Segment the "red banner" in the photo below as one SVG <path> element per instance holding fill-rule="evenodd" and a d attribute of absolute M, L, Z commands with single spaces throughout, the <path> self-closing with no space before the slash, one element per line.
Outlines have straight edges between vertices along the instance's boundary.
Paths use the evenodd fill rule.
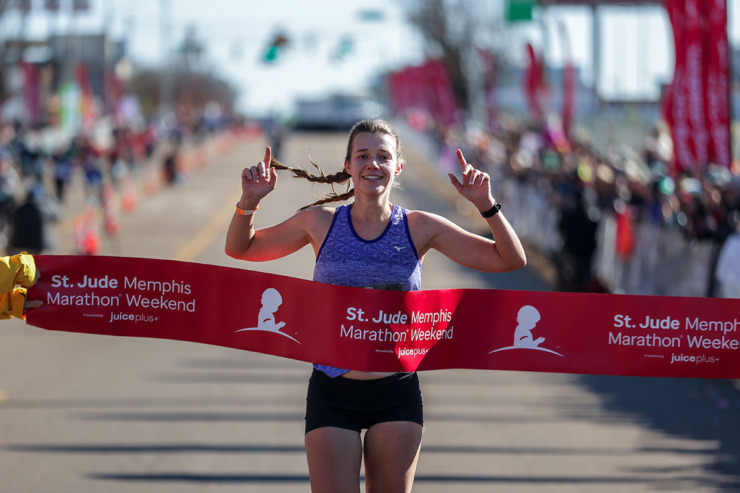
<path fill-rule="evenodd" d="M 526 47 L 528 64 L 526 75 L 524 79 L 524 91 L 533 119 L 539 121 L 543 117 L 544 109 L 542 105 L 542 101 L 544 89 L 544 78 L 542 62 L 537 55 L 532 45 L 528 43 Z"/>
<path fill-rule="evenodd" d="M 78 62 L 75 67 L 75 71 L 77 82 L 80 88 L 80 106 L 83 123 L 83 127 L 89 130 L 95 125 L 97 117 L 95 106 L 95 99 L 86 63 L 84 62 Z"/>
<path fill-rule="evenodd" d="M 731 164 L 730 110 L 731 106 L 729 83 L 730 78 L 729 59 L 730 55 L 727 31 L 727 9 L 726 0 L 710 0 L 702 10 L 707 58 L 707 80 L 706 84 L 707 96 L 707 111 L 708 128 L 710 136 L 710 154 L 713 162 L 723 167 L 729 168 Z"/>
<path fill-rule="evenodd" d="M 700 11 L 700 0 L 685 0 L 684 41 L 686 76 L 685 87 L 689 109 L 688 114 L 691 131 L 692 142 L 696 161 L 690 167 L 706 166 L 709 159 L 709 135 L 706 116 L 706 94 L 705 85 L 706 63 L 705 51 L 703 46 L 702 17 Z"/>
<path fill-rule="evenodd" d="M 688 107 L 686 99 L 685 82 L 685 64 L 684 33 L 683 24 L 685 17 L 685 0 L 664 0 L 665 8 L 671 23 L 673 31 L 674 49 L 674 75 L 671 84 L 667 87 L 663 103 L 666 120 L 671 129 L 673 142 L 674 164 L 679 170 L 689 169 L 695 159 L 691 142 L 691 132 L 688 119 Z"/>
<path fill-rule="evenodd" d="M 565 24 L 561 20 L 558 24 L 561 46 L 562 44 L 565 59 L 564 62 L 562 78 L 562 86 L 563 96 L 561 124 L 565 138 L 570 142 L 571 136 L 571 125 L 575 109 L 577 86 L 577 75 L 571 52 L 570 41 Z"/>
<path fill-rule="evenodd" d="M 454 123 L 457 118 L 458 107 L 447 68 L 442 60 L 430 60 L 420 66 L 406 67 L 400 71 L 390 74 L 388 80 L 389 102 L 394 111 L 421 110 L 426 112 L 434 119 L 447 125 Z"/>
<path fill-rule="evenodd" d="M 711 162 L 728 168 L 731 162 L 730 141 L 730 113 L 727 20 L 726 0 L 663 0 L 673 29 L 675 64 L 673 80 L 668 88 L 664 102 L 664 113 L 672 131 L 674 146 L 674 164 L 679 171 L 689 171 L 706 166 Z"/>
<path fill-rule="evenodd" d="M 23 61 L 21 64 L 24 76 L 25 98 L 25 102 L 30 123 L 37 124 L 41 116 L 40 93 L 40 84 L 38 67 L 34 64 Z"/>
<path fill-rule="evenodd" d="M 265 353 L 310 362 L 366 371 L 407 371 L 458 368 L 671 377 L 739 378 L 740 324 L 740 300 L 470 289 L 399 292 L 336 286 L 271 274 L 217 266 L 152 259 L 72 256 L 35 256 L 42 278 L 29 292 L 27 298 L 44 300 L 45 306 L 28 312 L 27 323 L 46 329 L 107 335 L 181 340 Z"/>

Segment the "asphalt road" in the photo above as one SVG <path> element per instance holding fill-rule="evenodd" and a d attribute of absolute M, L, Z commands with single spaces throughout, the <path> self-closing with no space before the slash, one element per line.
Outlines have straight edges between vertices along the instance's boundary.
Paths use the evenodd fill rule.
<path fill-rule="evenodd" d="M 184 342 L 130 339 L 42 331 L 18 321 L 3 321 L 0 328 L 0 492 L 268 492 L 309 491 L 302 441 L 304 399 L 310 365 L 280 358 Z M 514 372 L 445 370 L 420 374 L 427 417 L 415 492 L 620 492 L 675 491 L 708 492 L 740 491 L 740 395 L 727 381 L 606 377 Z M 239 193 L 239 170 L 261 159 L 264 142 L 257 138 L 236 143 L 188 174 L 180 184 L 140 198 L 137 210 L 122 216 L 119 234 L 102 240 L 102 254 L 173 259 L 251 269 L 310 279 L 313 261 L 309 248 L 280 261 L 252 265 L 227 258 L 223 252 L 225 231 Z M 410 208 L 422 208 L 446 215 L 472 229 L 482 227 L 473 213 L 455 203 L 430 164 L 412 148 L 406 148 L 407 165 L 394 201 Z M 484 275 L 455 266 L 441 256 L 429 255 L 424 264 L 424 290 L 455 287 L 550 290 L 544 262 L 507 275 Z M 296 134 L 288 140 L 279 161 L 309 167 L 308 156 L 328 170 L 339 169 L 344 152 L 344 135 Z M 325 193 L 322 188 L 281 175 L 276 192 L 264 200 L 256 219 L 259 225 L 273 223 Z M 82 202 L 81 195 L 71 197 L 67 217 L 57 226 L 60 254 L 74 253 L 73 212 Z M 82 194 L 79 182 L 71 192 Z"/>

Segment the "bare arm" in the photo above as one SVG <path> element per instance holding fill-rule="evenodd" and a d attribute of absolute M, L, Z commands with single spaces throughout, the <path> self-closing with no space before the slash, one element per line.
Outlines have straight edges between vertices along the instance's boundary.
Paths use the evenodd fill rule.
<path fill-rule="evenodd" d="M 420 232 L 417 247 L 422 257 L 429 249 L 435 249 L 457 263 L 478 270 L 489 272 L 503 272 L 517 269 L 526 265 L 526 256 L 522 245 L 514 230 L 503 214 L 499 212 L 486 220 L 493 236 L 493 240 L 466 231 L 445 218 L 430 213 L 414 212 L 415 230 Z M 489 175 L 476 169 L 466 162 L 462 152 L 458 150 L 457 155 L 462 175 L 462 183 L 451 172 L 449 175 L 451 183 L 461 195 L 475 205 L 478 210 L 487 211 L 497 204 L 491 193 Z"/>
<path fill-rule="evenodd" d="M 228 228 L 225 247 L 226 254 L 234 258 L 252 261 L 268 261 L 285 256 L 298 250 L 307 244 L 312 243 L 312 238 L 309 233 L 310 225 L 317 215 L 317 211 L 305 210 L 276 225 L 256 230 L 254 226 L 254 213 L 243 215 L 235 212 Z M 274 190 L 277 182 L 277 175 L 275 169 L 270 167 L 271 149 L 267 146 L 263 160 L 253 167 L 244 169 L 241 174 L 242 195 L 237 206 L 247 212 L 256 210 L 262 198 Z"/>

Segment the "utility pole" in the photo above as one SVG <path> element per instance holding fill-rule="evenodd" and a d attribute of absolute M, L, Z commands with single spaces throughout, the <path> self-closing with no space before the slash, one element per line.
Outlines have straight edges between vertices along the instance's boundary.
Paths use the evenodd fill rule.
<path fill-rule="evenodd" d="M 170 111 L 174 108 L 173 99 L 173 81 L 171 71 L 172 60 L 171 59 L 171 5 L 170 0 L 159 0 L 159 7 L 160 35 L 160 94 L 159 111 L 161 115 Z"/>

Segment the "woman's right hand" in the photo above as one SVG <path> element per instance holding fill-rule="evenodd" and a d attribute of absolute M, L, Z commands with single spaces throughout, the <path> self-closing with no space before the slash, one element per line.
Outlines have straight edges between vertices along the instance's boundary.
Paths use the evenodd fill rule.
<path fill-rule="evenodd" d="M 275 169 L 270 166 L 271 160 L 271 149 L 268 145 L 265 150 L 265 154 L 263 160 L 256 165 L 248 168 L 244 168 L 241 174 L 242 197 L 239 202 L 239 206 L 244 209 L 254 210 L 262 199 L 276 188 L 277 174 Z"/>
<path fill-rule="evenodd" d="M 24 312 L 25 314 L 26 310 L 32 309 L 39 308 L 45 304 L 42 300 L 26 300 L 24 303 Z"/>

